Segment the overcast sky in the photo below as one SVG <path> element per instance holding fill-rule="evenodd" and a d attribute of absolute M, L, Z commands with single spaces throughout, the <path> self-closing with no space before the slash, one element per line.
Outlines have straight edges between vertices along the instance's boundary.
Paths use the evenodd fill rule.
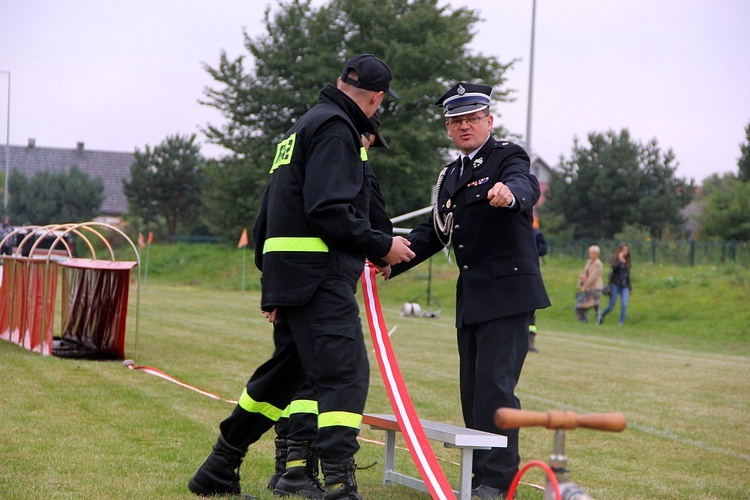
<path fill-rule="evenodd" d="M 584 140 L 588 133 L 627 128 L 635 140 L 644 143 L 656 137 L 662 150 L 673 149 L 679 163 L 677 175 L 700 181 L 712 173 L 735 172 L 750 115 L 750 0 L 537 0 L 531 145 L 535 153 L 554 166 L 562 155 L 569 159 L 575 135 Z M 264 33 L 262 21 L 265 6 L 278 4 L 262 0 L 28 0 L 0 0 L 0 71 L 10 72 L 10 144 L 23 146 L 33 137 L 37 146 L 73 148 L 80 141 L 89 149 L 127 152 L 161 143 L 167 135 L 196 133 L 202 142 L 201 126 L 223 123 L 219 112 L 198 103 L 204 87 L 214 84 L 201 64 L 217 65 L 221 48 L 231 57 L 248 54 L 243 45 L 243 27 L 252 37 Z M 499 121 L 515 133 L 526 134 L 532 0 L 478 0 L 450 2 L 453 7 L 468 5 L 483 17 L 471 46 L 473 51 L 498 57 L 501 62 L 520 59 L 508 74 L 508 88 L 515 89 L 516 102 L 498 106 Z M 8 74 L 0 72 L 0 143 L 5 145 L 7 130 Z M 219 151 L 215 146 L 203 146 L 203 154 L 214 157 Z M 398 90 L 397 74 L 392 85 Z"/>

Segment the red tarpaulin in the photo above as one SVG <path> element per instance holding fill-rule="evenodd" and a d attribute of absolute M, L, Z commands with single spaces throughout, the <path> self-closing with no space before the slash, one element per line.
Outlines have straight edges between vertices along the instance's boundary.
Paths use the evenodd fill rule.
<path fill-rule="evenodd" d="M 30 260 L 26 258 L 6 257 L 4 261 L 2 283 L 0 290 L 0 339 L 9 340 L 27 349 L 47 355 L 51 354 L 53 346 L 54 309 L 57 286 L 57 273 L 53 264 L 43 259 Z M 47 270 L 47 279 L 45 280 L 45 270 Z"/>
<path fill-rule="evenodd" d="M 115 262 L 87 259 L 69 259 L 58 264 L 63 268 L 62 303 L 62 333 L 60 342 L 55 345 L 54 355 L 64 357 L 104 359 L 124 359 L 124 347 L 130 272 L 137 262 Z"/>

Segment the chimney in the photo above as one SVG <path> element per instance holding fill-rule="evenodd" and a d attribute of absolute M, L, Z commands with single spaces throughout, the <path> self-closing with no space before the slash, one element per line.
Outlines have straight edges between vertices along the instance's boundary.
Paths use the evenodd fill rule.
<path fill-rule="evenodd" d="M 78 142 L 77 145 L 77 151 L 80 153 L 82 153 L 84 149 L 84 142 Z"/>
<path fill-rule="evenodd" d="M 29 138 L 28 141 L 28 148 L 34 148 L 35 146 L 35 138 Z"/>

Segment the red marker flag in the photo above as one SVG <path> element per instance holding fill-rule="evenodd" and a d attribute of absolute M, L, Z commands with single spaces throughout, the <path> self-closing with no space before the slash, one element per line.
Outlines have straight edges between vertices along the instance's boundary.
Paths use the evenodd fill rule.
<path fill-rule="evenodd" d="M 150 244 L 153 242 L 154 236 L 153 232 L 151 230 L 148 235 L 147 243 Z"/>
<path fill-rule="evenodd" d="M 242 248 L 248 246 L 249 243 L 247 230 L 248 229 L 244 228 L 242 233 L 238 244 L 238 248 Z"/>

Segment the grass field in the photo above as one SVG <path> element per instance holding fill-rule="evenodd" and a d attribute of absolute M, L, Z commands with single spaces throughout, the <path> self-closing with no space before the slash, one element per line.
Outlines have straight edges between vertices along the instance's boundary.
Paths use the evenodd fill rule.
<path fill-rule="evenodd" d="M 547 259 L 542 268 L 554 306 L 538 313 L 540 353 L 529 355 L 517 393 L 528 410 L 568 409 L 579 413 L 621 411 L 628 418 L 628 428 L 621 434 L 577 429 L 566 434 L 572 479 L 598 499 L 686 498 L 747 499 L 750 488 L 750 271 L 739 267 L 666 267 L 634 264 L 634 292 L 626 325 L 618 328 L 615 314 L 605 325 L 579 324 L 572 313 L 574 285 L 583 262 Z M 218 431 L 218 423 L 232 411 L 232 404 L 209 398 L 156 377 L 124 368 L 120 362 L 75 361 L 42 356 L 0 341 L 0 498 L 191 498 L 185 484 L 208 453 Z M 152 247 L 147 284 L 141 283 L 137 349 L 134 329 L 137 293 L 131 294 L 126 354 L 140 365 L 153 366 L 189 384 L 234 400 L 252 372 L 272 351 L 270 327 L 258 310 L 257 276 L 248 253 L 246 290 L 241 290 L 242 251 L 215 246 Z M 442 307 L 440 318 L 399 317 L 401 303 L 417 301 L 426 309 L 427 265 L 378 287 L 389 327 L 398 326 L 391 340 L 420 418 L 461 424 L 453 314 L 455 266 L 435 257 L 430 291 Z M 375 465 L 356 474 L 365 499 L 417 499 L 429 496 L 401 487 L 382 487 L 382 433 L 363 428 L 359 466 Z M 248 454 L 242 469 L 243 490 L 264 499 L 274 498 L 262 488 L 273 469 L 273 435 L 267 434 Z M 552 431 L 534 427 L 521 432 L 522 460 L 546 460 L 552 449 Z M 371 385 L 366 412 L 392 413 L 376 362 L 371 355 Z M 450 480 L 457 478 L 457 451 L 435 447 Z M 519 490 L 523 499 L 543 499 L 543 493 L 526 484 Z M 398 452 L 399 467 L 417 474 L 406 451 Z M 542 484 L 542 473 L 534 469 L 523 478 L 525 483 Z"/>

